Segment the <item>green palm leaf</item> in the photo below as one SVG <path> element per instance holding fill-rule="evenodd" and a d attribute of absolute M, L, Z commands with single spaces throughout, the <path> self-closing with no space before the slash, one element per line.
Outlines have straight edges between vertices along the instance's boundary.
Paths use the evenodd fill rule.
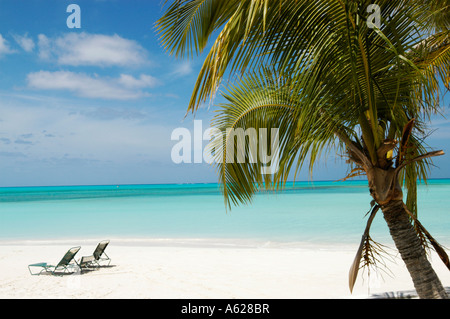
<path fill-rule="evenodd" d="M 210 144 L 227 206 L 250 202 L 254 193 L 262 189 L 282 188 L 292 170 L 296 173 L 308 162 L 310 173 L 318 159 L 330 151 L 345 151 L 352 169 L 349 175 L 362 172 L 367 175 L 371 194 L 381 209 L 388 204 L 402 199 L 401 185 L 407 194 L 406 203 L 412 222 L 417 220 L 417 184 L 420 179 L 426 181 L 432 157 L 442 155 L 442 151 L 430 152 L 424 141 L 428 133 L 427 123 L 431 115 L 439 111 L 440 81 L 449 86 L 450 53 L 448 0 L 379 0 L 381 23 L 380 27 L 368 25 L 369 14 L 366 9 L 372 1 L 334 0 L 309 1 L 263 0 L 248 1 L 242 0 L 180 0 L 173 3 L 157 24 L 163 45 L 169 53 L 179 56 L 199 54 L 206 48 L 209 40 L 214 39 L 193 88 L 187 111 L 195 112 L 209 97 L 213 99 L 226 75 L 232 80 L 223 94 L 227 102 L 220 105 L 212 124 L 218 130 Z M 280 154 L 272 175 L 262 173 L 270 156 L 249 151 L 234 153 L 229 151 L 238 149 L 240 144 L 253 145 L 258 149 L 263 145 L 270 145 L 269 149 Z M 276 129 L 279 143 L 275 145 L 269 136 L 252 135 L 262 129 Z M 227 133 L 236 129 L 248 134 L 237 139 Z M 431 238 L 417 221 L 417 229 L 422 239 Z M 358 263 L 355 259 L 351 286 L 356 278 Z M 431 239 L 434 248 L 439 246 Z"/>

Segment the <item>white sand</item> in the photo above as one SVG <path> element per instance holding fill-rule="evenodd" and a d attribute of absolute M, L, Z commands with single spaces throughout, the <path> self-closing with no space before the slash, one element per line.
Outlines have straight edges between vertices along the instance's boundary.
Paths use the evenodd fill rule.
<path fill-rule="evenodd" d="M 97 241 L 71 241 L 67 240 L 55 242 L 0 242 L 0 298 L 184 298 L 289 298 L 365 298 L 389 292 L 413 292 L 413 284 L 401 260 L 396 258 L 396 264 L 388 262 L 392 275 L 383 274 L 383 278 L 378 278 L 373 274 L 369 280 L 366 275 L 358 277 L 353 294 L 350 294 L 348 286 L 348 272 L 358 246 L 336 247 L 299 245 L 292 246 L 268 244 L 264 245 L 247 243 L 241 246 L 232 245 L 228 243 L 206 245 L 192 241 L 179 242 L 153 241 L 124 241 L 112 240 L 106 251 L 112 260 L 111 266 L 86 273 L 61 276 L 51 276 L 47 275 L 31 276 L 27 268 L 28 264 L 39 262 L 57 263 L 70 247 L 81 245 L 81 249 L 77 255 L 77 260 L 82 256 L 91 255 L 96 245 Z M 449 272 L 434 252 L 430 259 L 445 288 L 450 286 L 450 277 Z"/>

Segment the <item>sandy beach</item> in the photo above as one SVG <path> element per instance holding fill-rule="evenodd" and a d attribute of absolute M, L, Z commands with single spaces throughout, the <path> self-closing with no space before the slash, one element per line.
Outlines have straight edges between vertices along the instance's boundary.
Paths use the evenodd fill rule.
<path fill-rule="evenodd" d="M 286 245 L 270 243 L 261 244 L 247 243 L 239 245 L 222 242 L 212 242 L 206 245 L 204 241 L 136 240 L 112 240 L 106 251 L 112 261 L 110 266 L 87 272 L 61 276 L 42 275 L 38 276 L 30 275 L 27 265 L 39 262 L 57 263 L 70 247 L 81 245 L 77 260 L 82 256 L 91 255 L 97 244 L 94 240 L 80 241 L 63 240 L 48 242 L 41 241 L 15 242 L 4 242 L 0 244 L 0 299 L 43 298 L 61 298 L 65 299 L 92 298 L 145 298 L 158 299 L 189 298 L 224 298 L 229 299 L 252 298 L 287 299 L 318 298 L 322 299 L 349 298 L 368 298 L 407 295 L 414 291 L 410 277 L 398 256 L 394 261 L 387 261 L 391 274 L 382 273 L 382 277 L 372 274 L 369 280 L 366 274 L 359 276 L 352 295 L 348 287 L 348 272 L 356 250 L 354 246 Z M 431 261 L 444 286 L 450 287 L 450 274 L 438 257 L 432 252 Z"/>

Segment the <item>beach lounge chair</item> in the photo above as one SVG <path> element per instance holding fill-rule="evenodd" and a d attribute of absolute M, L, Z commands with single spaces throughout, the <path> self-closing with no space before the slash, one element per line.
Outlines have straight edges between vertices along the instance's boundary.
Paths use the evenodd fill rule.
<path fill-rule="evenodd" d="M 106 255 L 105 250 L 108 245 L 110 241 L 106 240 L 99 243 L 91 256 L 83 256 L 79 262 L 80 268 L 86 268 L 97 267 L 101 266 L 101 262 L 107 262 L 108 267 L 111 261 L 111 260 L 107 254 Z"/>
<path fill-rule="evenodd" d="M 55 276 L 59 272 L 65 273 L 70 272 L 74 272 L 73 270 L 76 266 L 79 270 L 79 265 L 74 259 L 75 256 L 81 247 L 79 245 L 78 247 L 74 247 L 68 250 L 64 256 L 59 263 L 55 266 L 43 262 L 41 263 L 37 263 L 28 265 L 28 268 L 31 275 L 39 275 L 44 272 L 48 272 Z M 35 267 L 43 268 L 39 272 L 33 273 L 31 269 Z M 75 263 L 71 263 L 72 259 Z"/>

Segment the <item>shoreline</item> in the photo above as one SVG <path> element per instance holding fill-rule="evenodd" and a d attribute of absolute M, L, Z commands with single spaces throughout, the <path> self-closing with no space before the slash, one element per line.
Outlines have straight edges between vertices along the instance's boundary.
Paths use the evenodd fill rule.
<path fill-rule="evenodd" d="M 228 248 L 251 249 L 267 248 L 280 249 L 292 249 L 309 250 L 314 249 L 335 251 L 350 250 L 356 250 L 359 243 L 353 242 L 329 242 L 276 240 L 257 238 L 214 238 L 216 237 L 206 238 L 180 237 L 181 238 L 171 237 L 137 237 L 133 238 L 127 237 L 114 237 L 102 238 L 59 238 L 37 239 L 0 239 L 0 247 L 5 246 L 43 246 L 47 245 L 51 246 L 84 245 L 95 245 L 102 240 L 110 240 L 111 244 L 119 246 L 152 247 L 169 247 L 210 248 Z"/>
<path fill-rule="evenodd" d="M 353 293 L 348 289 L 348 272 L 355 255 L 358 243 L 354 245 L 335 245 L 281 244 L 267 243 L 263 245 L 246 242 L 216 242 L 205 245 L 205 239 L 193 239 L 181 241 L 177 239 L 112 239 L 106 251 L 111 260 L 111 266 L 85 273 L 62 276 L 31 276 L 27 268 L 29 264 L 40 262 L 57 263 L 69 248 L 80 245 L 81 249 L 75 259 L 92 254 L 98 242 L 106 238 L 99 239 L 42 241 L 0 242 L 0 260 L 6 261 L 0 274 L 0 298 L 13 299 L 55 298 L 80 299 L 257 299 L 351 299 L 382 298 L 392 296 L 408 296 L 414 289 L 411 279 L 399 257 L 395 255 L 393 261 L 386 261 L 392 274 L 386 274 L 381 271 L 382 277 L 372 274 L 369 278 L 366 271 L 360 271 Z M 450 287 L 450 277 L 447 269 L 433 251 L 430 261 L 445 287 Z"/>

